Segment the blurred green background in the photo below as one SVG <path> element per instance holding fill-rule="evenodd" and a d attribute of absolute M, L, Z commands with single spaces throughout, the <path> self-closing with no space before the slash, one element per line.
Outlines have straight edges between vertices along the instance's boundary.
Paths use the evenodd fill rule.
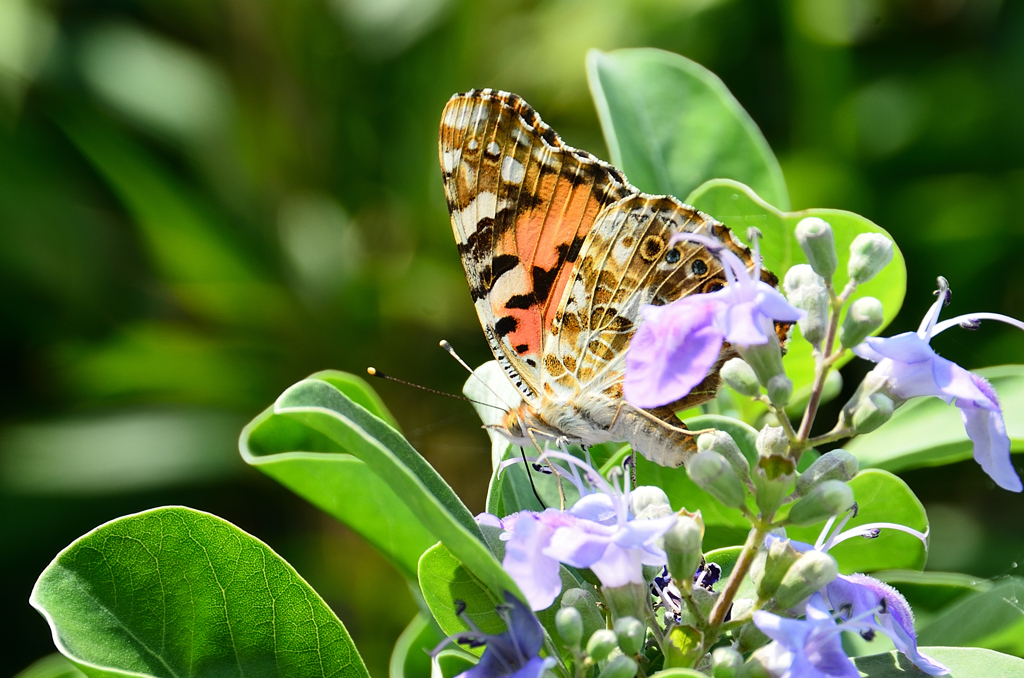
<path fill-rule="evenodd" d="M 955 290 L 951 314 L 983 309 L 1024 317 L 1024 37 L 1024 3 L 993 0 L 187 0 L 0 1 L 0 566 L 4 640 L 0 672 L 10 675 L 53 649 L 46 624 L 26 603 L 34 578 L 60 549 L 90 528 L 120 515 L 164 504 L 182 504 L 217 513 L 264 540 L 295 565 L 346 622 L 375 677 L 385 675 L 390 646 L 415 609 L 404 581 L 352 534 L 242 463 L 236 445 L 239 429 L 290 384 L 320 368 L 361 372 L 368 365 L 441 390 L 458 391 L 466 375 L 436 344 L 449 339 L 472 365 L 490 357 L 470 302 L 448 222 L 435 149 L 439 113 L 452 92 L 487 86 L 519 92 L 571 144 L 608 157 L 585 82 L 585 50 L 649 45 L 684 54 L 718 73 L 758 123 L 782 161 L 794 208 L 838 206 L 864 214 L 893 233 L 910 263 L 908 301 L 893 331 L 915 328 L 941 273 Z M 1017 572 L 1024 557 L 1024 499 L 993 488 L 973 462 L 905 474 L 934 520 L 929 568 L 996 577 Z M 441 471 L 474 512 L 482 509 L 489 461 L 487 440 L 468 405 L 376 381 L 413 444 Z M 1023 360 L 1024 336 L 988 324 L 978 332 L 951 331 L 934 342 L 940 353 L 970 368 Z M 866 368 L 854 363 L 845 370 L 850 385 Z"/>

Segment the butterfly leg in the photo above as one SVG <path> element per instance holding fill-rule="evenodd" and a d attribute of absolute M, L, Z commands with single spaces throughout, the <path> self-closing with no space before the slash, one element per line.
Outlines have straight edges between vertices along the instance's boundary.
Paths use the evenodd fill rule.
<path fill-rule="evenodd" d="M 561 475 L 549 459 L 544 460 L 555 476 L 559 496 L 560 506 L 560 510 L 564 511 L 566 502 L 562 482 Z M 538 442 L 535 434 L 543 432 L 538 429 L 528 427 L 524 430 L 537 450 L 539 455 L 544 453 Z"/>
<path fill-rule="evenodd" d="M 653 462 L 666 467 L 678 467 L 697 451 L 694 435 L 701 433 L 688 430 L 683 423 L 679 421 L 671 407 L 663 407 L 649 411 L 638 408 L 626 402 L 621 402 L 608 430 L 617 437 L 628 442 L 633 450 Z"/>

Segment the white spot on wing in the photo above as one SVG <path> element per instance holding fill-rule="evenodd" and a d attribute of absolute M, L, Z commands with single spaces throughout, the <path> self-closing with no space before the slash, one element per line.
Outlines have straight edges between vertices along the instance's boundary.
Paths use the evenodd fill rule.
<path fill-rule="evenodd" d="M 442 152 L 442 166 L 445 172 L 452 172 L 461 159 L 461 152 L 460 148 Z"/>
<path fill-rule="evenodd" d="M 497 143 L 492 140 L 488 145 L 486 150 L 488 154 L 493 155 L 498 155 L 501 149 Z"/>
<path fill-rule="evenodd" d="M 459 221 L 468 232 L 474 232 L 480 220 L 485 217 L 494 217 L 497 211 L 497 197 L 495 193 L 491 192 L 481 192 L 467 205 L 465 209 L 457 211 L 457 217 Z"/>
<path fill-rule="evenodd" d="M 477 142 L 476 138 L 471 138 L 467 144 L 467 149 L 471 151 L 476 150 L 478 146 L 478 142 Z"/>
<path fill-rule="evenodd" d="M 501 169 L 501 176 L 504 180 L 513 184 L 521 184 L 525 175 L 525 169 L 519 161 L 512 157 L 505 157 L 502 162 Z"/>

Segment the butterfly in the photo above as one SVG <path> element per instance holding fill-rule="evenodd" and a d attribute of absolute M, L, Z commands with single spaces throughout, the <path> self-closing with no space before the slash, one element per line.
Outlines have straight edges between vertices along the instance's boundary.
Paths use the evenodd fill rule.
<path fill-rule="evenodd" d="M 716 291 L 727 283 L 721 262 L 704 246 L 686 240 L 669 247 L 671 235 L 683 231 L 710 237 L 737 254 L 749 269 L 754 265 L 750 251 L 722 223 L 669 195 L 648 195 L 633 187 L 620 170 L 588 153 L 568 146 L 520 96 L 485 88 L 453 96 L 443 111 L 439 135 L 439 157 L 453 230 L 477 314 L 493 354 L 523 399 L 506 413 L 499 430 L 513 443 L 525 447 L 547 441 L 588 446 L 608 442 L 625 442 L 652 462 L 671 467 L 680 465 L 697 450 L 693 437 L 674 413 L 713 399 L 720 382 L 719 367 L 734 354 L 727 345 L 706 379 L 681 400 L 656 409 L 641 409 L 624 400 L 622 388 L 626 350 L 646 304 L 663 305 L 688 295 Z"/>

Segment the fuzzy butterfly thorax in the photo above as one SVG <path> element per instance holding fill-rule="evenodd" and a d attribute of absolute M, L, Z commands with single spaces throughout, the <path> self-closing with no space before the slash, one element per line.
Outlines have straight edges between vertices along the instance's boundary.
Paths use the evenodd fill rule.
<path fill-rule="evenodd" d="M 723 224 L 670 196 L 646 195 L 631 185 L 619 170 L 584 151 L 567 146 L 518 95 L 484 88 L 453 96 L 443 112 L 439 138 L 439 155 L 454 233 L 476 309 L 491 350 L 524 401 L 505 415 L 503 433 L 516 444 L 529 445 L 552 440 L 584 445 L 624 441 L 653 462 L 678 467 L 697 447 L 674 412 L 711 400 L 718 389 L 720 364 L 735 354 L 727 345 L 707 378 L 680 401 L 651 411 L 634 406 L 623 399 L 624 356 L 646 304 L 663 305 L 688 295 L 714 291 L 727 284 L 721 261 L 702 245 L 684 241 L 669 247 L 671 235 L 683 231 L 710 237 L 738 255 L 753 270 L 752 254 Z M 765 280 L 775 285 L 778 279 L 766 271 Z"/>

